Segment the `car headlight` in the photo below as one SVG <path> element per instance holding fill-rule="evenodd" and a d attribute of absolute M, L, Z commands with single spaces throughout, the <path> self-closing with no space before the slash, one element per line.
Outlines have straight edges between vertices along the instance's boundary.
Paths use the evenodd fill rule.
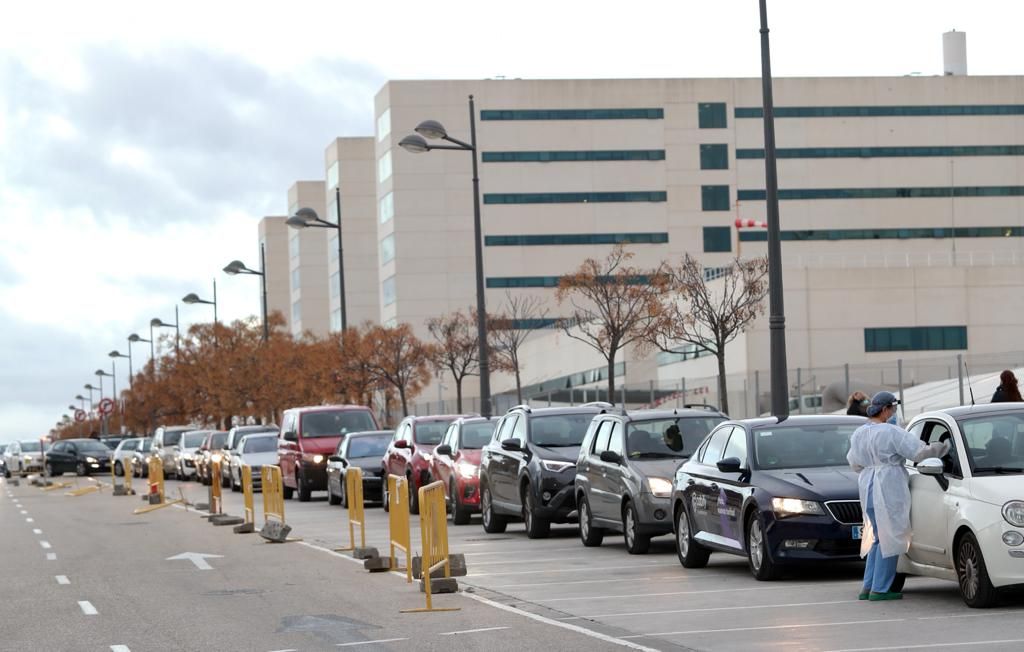
<path fill-rule="evenodd" d="M 29 455 L 24 455 L 23 457 L 24 461 L 29 462 L 32 460 L 31 456 Z"/>
<path fill-rule="evenodd" d="M 1008 523 L 1017 527 L 1024 527 L 1024 501 L 1016 500 L 1005 503 L 1002 508 L 1002 514 L 1004 518 Z"/>
<path fill-rule="evenodd" d="M 456 465 L 456 469 L 461 477 L 468 479 L 476 477 L 478 470 L 477 466 L 465 460 L 460 460 Z"/>
<path fill-rule="evenodd" d="M 222 459 L 222 455 L 220 454 L 215 454 L 211 455 L 211 461 L 216 462 L 220 462 Z"/>
<path fill-rule="evenodd" d="M 323 455 L 316 454 L 312 458 L 313 463 L 318 464 L 322 463 L 325 459 Z"/>
<path fill-rule="evenodd" d="M 542 460 L 541 462 L 544 469 L 553 472 L 560 472 L 575 466 L 575 464 L 571 462 L 548 460 Z"/>
<path fill-rule="evenodd" d="M 89 456 L 89 457 L 86 458 L 86 461 L 90 463 L 96 463 L 99 461 L 94 457 Z"/>
<path fill-rule="evenodd" d="M 670 497 L 672 490 L 672 483 L 668 480 L 664 478 L 654 477 L 647 478 L 648 487 L 651 493 L 657 497 Z"/>
<path fill-rule="evenodd" d="M 424 461 L 429 463 L 433 458 L 433 456 L 429 453 L 422 453 L 422 457 Z"/>
<path fill-rule="evenodd" d="M 782 517 L 801 515 L 824 515 L 824 511 L 818 502 L 792 498 L 779 498 L 777 497 L 772 499 L 772 506 L 777 516 Z"/>

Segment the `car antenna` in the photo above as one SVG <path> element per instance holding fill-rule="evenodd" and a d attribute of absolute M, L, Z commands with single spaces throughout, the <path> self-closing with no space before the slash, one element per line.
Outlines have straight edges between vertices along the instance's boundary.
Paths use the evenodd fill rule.
<path fill-rule="evenodd" d="M 971 384 L 970 374 L 967 365 L 966 361 L 964 361 L 964 367 L 965 373 L 967 377 L 968 386 L 971 399 L 971 406 L 975 406 L 975 398 L 973 392 L 973 388 Z"/>

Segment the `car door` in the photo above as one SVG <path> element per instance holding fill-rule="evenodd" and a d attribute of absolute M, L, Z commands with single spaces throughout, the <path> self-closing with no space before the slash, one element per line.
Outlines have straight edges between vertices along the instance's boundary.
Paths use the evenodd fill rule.
<path fill-rule="evenodd" d="M 590 447 L 581 458 L 581 469 L 578 465 L 577 473 L 585 474 L 584 490 L 594 519 L 601 521 L 608 519 L 610 514 L 606 465 L 600 458 L 601 453 L 607 450 L 611 432 L 614 425 L 614 420 L 605 418 L 599 421 Z"/>
<path fill-rule="evenodd" d="M 622 497 L 626 491 L 624 475 L 627 469 L 625 465 L 625 427 L 622 421 L 618 419 L 612 419 L 606 450 L 619 456 L 623 463 L 599 461 L 601 465 L 601 480 L 602 488 L 601 515 L 602 519 L 610 523 L 621 523 L 621 511 Z"/>
<path fill-rule="evenodd" d="M 717 516 L 717 533 L 726 540 L 740 545 L 745 539 L 742 518 L 742 509 L 744 501 L 749 492 L 749 465 L 747 448 L 748 434 L 742 426 L 734 426 L 721 457 L 722 460 L 733 458 L 739 459 L 742 472 L 724 472 L 716 468 L 714 472 L 719 489 L 715 508 Z"/>
<path fill-rule="evenodd" d="M 286 411 L 283 416 L 278 442 L 278 464 L 281 469 L 282 481 L 292 487 L 296 487 L 296 467 L 298 456 L 297 434 L 298 430 L 297 416 L 296 412 Z M 235 442 L 226 440 L 224 452 L 226 461 L 230 453 L 229 444 Z"/>
<path fill-rule="evenodd" d="M 501 447 L 502 442 L 512 439 L 516 430 L 516 425 L 521 421 L 525 421 L 525 416 L 515 413 L 506 416 L 501 428 L 497 445 L 492 452 L 489 481 L 494 500 L 509 509 L 518 504 L 515 487 L 518 471 L 518 467 L 522 454 L 518 452 L 506 450 Z"/>
<path fill-rule="evenodd" d="M 67 445 L 66 442 L 59 441 L 54 443 L 49 452 L 47 452 L 47 462 L 55 474 L 61 474 L 64 467 L 63 460 L 66 454 L 65 450 Z M 14 444 L 10 445 L 13 449 Z"/>
<path fill-rule="evenodd" d="M 718 541 L 720 530 L 718 519 L 718 503 L 720 490 L 716 463 L 721 459 L 734 426 L 728 425 L 715 430 L 701 452 L 699 462 L 692 468 L 689 481 L 693 521 L 698 531 L 710 535 L 713 540 Z"/>
<path fill-rule="evenodd" d="M 449 446 L 451 450 L 450 456 L 440 455 L 436 454 L 436 448 L 431 463 L 431 469 L 434 480 L 442 482 L 446 496 L 450 501 L 451 496 L 448 496 L 449 486 L 452 474 L 452 466 L 458 451 L 457 447 L 458 443 L 458 424 L 452 423 L 443 437 L 438 447 L 445 445 Z"/>
<path fill-rule="evenodd" d="M 954 449 L 945 461 L 944 476 L 950 485 L 944 490 L 937 478 L 917 473 L 913 468 L 913 463 L 908 463 L 910 472 L 911 520 L 913 535 L 907 556 L 915 562 L 948 568 L 952 568 L 950 547 L 949 524 L 956 514 L 958 496 L 963 490 L 963 478 L 959 462 L 955 456 L 959 451 Z M 940 420 L 930 419 L 915 425 L 911 432 L 919 436 L 924 443 L 933 443 L 943 441 L 953 436 L 948 424 Z"/>

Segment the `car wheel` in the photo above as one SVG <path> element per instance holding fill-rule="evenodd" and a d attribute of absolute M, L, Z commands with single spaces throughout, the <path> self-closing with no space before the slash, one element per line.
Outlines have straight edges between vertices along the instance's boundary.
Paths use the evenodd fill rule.
<path fill-rule="evenodd" d="M 114 467 L 114 474 L 117 476 L 124 476 L 124 470 L 122 465 L 120 461 L 116 461 Z"/>
<path fill-rule="evenodd" d="M 222 471 L 220 479 L 221 487 L 224 488 L 228 488 L 230 485 L 230 480 L 224 476 Z"/>
<path fill-rule="evenodd" d="M 309 502 L 311 499 L 311 495 L 312 491 L 305 479 L 304 473 L 300 472 L 296 479 L 299 502 Z"/>
<path fill-rule="evenodd" d="M 622 517 L 623 521 L 623 530 L 627 551 L 631 554 L 647 554 L 650 544 L 650 537 L 641 533 L 639 519 L 635 507 L 631 501 L 625 504 Z"/>
<path fill-rule="evenodd" d="M 45 472 L 46 476 L 50 477 L 54 477 L 54 471 L 53 467 L 49 462 L 45 466 Z M 5 477 L 10 478 L 10 472 L 7 468 Z"/>
<path fill-rule="evenodd" d="M 332 489 L 330 480 L 328 480 L 327 492 L 328 496 L 328 501 L 329 505 L 335 506 L 340 504 L 341 500 L 339 496 L 335 495 Z"/>
<path fill-rule="evenodd" d="M 550 521 L 536 516 L 535 511 L 534 497 L 528 484 L 523 491 L 523 517 L 527 536 L 531 539 L 546 538 L 550 532 Z"/>
<path fill-rule="evenodd" d="M 758 580 L 765 581 L 776 579 L 780 574 L 780 568 L 771 558 L 768 551 L 768 545 L 761 520 L 755 511 L 748 517 L 747 528 L 748 565 L 753 576 Z"/>
<path fill-rule="evenodd" d="M 88 470 L 83 462 L 78 462 L 76 465 L 76 472 L 78 476 L 84 476 L 88 475 Z"/>
<path fill-rule="evenodd" d="M 493 534 L 501 533 L 505 532 L 507 525 L 507 518 L 501 515 L 494 513 L 491 492 L 489 488 L 485 486 L 482 491 L 481 500 L 481 508 L 483 529 L 486 533 Z"/>
<path fill-rule="evenodd" d="M 693 534 L 685 505 L 680 503 L 676 517 L 676 544 L 678 557 L 682 566 L 686 568 L 702 568 L 707 565 L 711 551 L 697 543 L 693 538 Z"/>
<path fill-rule="evenodd" d="M 454 525 L 466 525 L 470 523 L 471 514 L 470 511 L 462 506 L 459 494 L 457 492 L 457 484 L 452 480 L 449 494 L 452 496 L 452 520 Z"/>
<path fill-rule="evenodd" d="M 578 507 L 580 539 L 585 547 L 593 547 L 600 546 L 603 540 L 604 534 L 604 529 L 593 526 L 593 515 L 587 499 L 585 495 L 581 494 Z"/>
<path fill-rule="evenodd" d="M 419 504 L 418 491 L 412 479 L 411 475 L 407 474 L 407 478 L 409 493 L 409 507 L 410 515 L 419 515 Z"/>
<path fill-rule="evenodd" d="M 968 532 L 962 538 L 957 546 L 956 567 L 958 581 L 963 600 L 970 608 L 987 608 L 995 605 L 998 600 L 998 594 L 989 577 L 981 549 L 974 535 Z"/>
<path fill-rule="evenodd" d="M 341 504 L 346 510 L 349 509 L 349 498 L 347 492 L 347 485 L 342 483 L 341 488 Z"/>
<path fill-rule="evenodd" d="M 294 489 L 290 487 L 284 486 L 282 483 L 282 495 L 283 499 L 288 500 L 292 499 L 294 493 Z M 262 488 L 261 491 L 262 493 Z"/>
<path fill-rule="evenodd" d="M 390 508 L 388 475 L 386 470 L 382 470 L 381 475 L 383 480 L 382 493 L 382 500 L 383 504 L 382 507 L 384 512 L 388 513 Z"/>
<path fill-rule="evenodd" d="M 902 592 L 904 587 L 907 576 L 907 574 L 903 573 L 897 573 L 894 577 L 894 579 L 889 588 L 889 592 L 895 592 L 897 593 Z"/>

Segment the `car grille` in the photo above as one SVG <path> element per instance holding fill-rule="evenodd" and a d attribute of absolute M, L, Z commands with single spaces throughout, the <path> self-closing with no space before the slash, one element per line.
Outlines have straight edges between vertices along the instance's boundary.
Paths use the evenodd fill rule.
<path fill-rule="evenodd" d="M 857 525 L 863 523 L 863 516 L 861 506 L 859 500 L 849 500 L 847 501 L 836 501 L 826 502 L 825 505 L 835 520 L 844 524 Z"/>

